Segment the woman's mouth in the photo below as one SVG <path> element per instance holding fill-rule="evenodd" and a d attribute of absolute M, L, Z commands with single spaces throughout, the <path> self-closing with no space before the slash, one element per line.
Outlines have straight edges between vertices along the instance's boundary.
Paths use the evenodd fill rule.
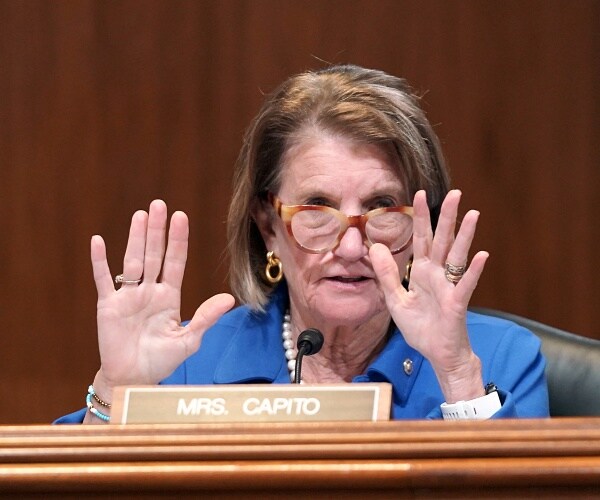
<path fill-rule="evenodd" d="M 334 276 L 326 279 L 330 280 L 335 281 L 343 283 L 352 283 L 364 281 L 368 279 L 367 277 L 362 276 L 352 277 Z"/>

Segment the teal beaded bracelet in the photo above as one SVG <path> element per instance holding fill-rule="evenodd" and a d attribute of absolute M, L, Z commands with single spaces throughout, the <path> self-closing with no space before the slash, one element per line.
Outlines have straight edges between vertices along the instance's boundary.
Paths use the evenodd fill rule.
<path fill-rule="evenodd" d="M 110 416 L 100 412 L 93 405 L 92 398 L 99 400 L 95 396 L 95 392 L 93 387 L 91 384 L 88 389 L 88 392 L 86 396 L 86 404 L 89 411 L 94 415 L 105 422 L 110 422 Z M 110 407 L 110 405 L 105 403 L 104 407 L 105 406 Z M 102 404 L 103 402 L 100 400 Z"/>

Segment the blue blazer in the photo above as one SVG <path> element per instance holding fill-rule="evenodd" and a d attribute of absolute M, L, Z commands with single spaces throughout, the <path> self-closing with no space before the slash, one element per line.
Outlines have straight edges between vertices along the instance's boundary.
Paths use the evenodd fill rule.
<path fill-rule="evenodd" d="M 185 385 L 271 383 L 284 384 L 291 383 L 281 339 L 282 320 L 289 302 L 286 285 L 280 285 L 272 296 L 265 313 L 258 313 L 245 306 L 238 307 L 226 314 L 205 333 L 200 349 L 183 362 L 162 384 Z M 467 325 L 472 348 L 481 360 L 484 383 L 493 382 L 498 386 L 502 407 L 492 418 L 527 417 L 547 417 L 549 413 L 547 385 L 544 372 L 545 362 L 540 350 L 541 341 L 528 330 L 509 321 L 468 312 Z M 365 373 L 354 378 L 352 382 L 388 382 L 393 386 L 392 419 L 429 419 L 442 418 L 440 406 L 444 399 L 431 365 L 421 354 L 409 346 L 398 329 L 394 329 L 387 344 Z M 58 419 L 55 423 L 82 423 L 86 408 Z M 406 360 L 412 361 L 412 371 L 406 373 L 403 367 Z"/>

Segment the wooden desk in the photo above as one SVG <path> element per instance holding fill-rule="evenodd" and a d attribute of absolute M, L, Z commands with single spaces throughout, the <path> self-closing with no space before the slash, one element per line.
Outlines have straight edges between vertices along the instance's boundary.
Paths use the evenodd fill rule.
<path fill-rule="evenodd" d="M 371 423 L 352 423 L 156 426 L 0 426 L 0 495 L 22 498 L 183 498 L 187 497 L 272 498 L 537 498 L 600 498 L 600 418 L 469 422 L 403 421 Z"/>

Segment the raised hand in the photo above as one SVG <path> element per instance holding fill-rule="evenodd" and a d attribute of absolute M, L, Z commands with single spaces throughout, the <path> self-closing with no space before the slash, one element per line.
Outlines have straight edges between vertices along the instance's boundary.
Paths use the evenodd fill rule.
<path fill-rule="evenodd" d="M 225 312 L 233 306 L 234 300 L 230 294 L 220 294 L 210 298 L 200 306 L 187 326 L 181 326 L 180 308 L 181 300 L 181 288 L 187 256 L 189 227 L 187 216 L 182 212 L 175 212 L 171 219 L 167 242 L 167 207 L 163 201 L 155 200 L 150 205 L 149 213 L 138 211 L 132 217 L 128 242 L 123 264 L 123 279 L 129 281 L 141 280 L 139 284 L 125 284 L 116 289 L 107 261 L 105 244 L 101 236 L 93 236 L 91 243 L 91 255 L 94 277 L 98 293 L 97 320 L 101 367 L 94 381 L 95 390 L 103 399 L 111 401 L 113 387 L 118 385 L 141 384 L 155 384 L 167 376 L 199 347 L 204 332 Z"/>
<path fill-rule="evenodd" d="M 479 212 L 469 211 L 465 216 L 455 237 L 458 206 L 461 193 L 455 190 L 449 192 L 443 203 L 439 220 L 434 237 L 424 191 L 420 191 L 415 195 L 414 208 L 413 261 L 408 292 L 402 285 L 397 264 L 390 252 L 384 245 L 376 244 L 370 250 L 371 261 L 385 296 L 388 309 L 407 342 L 429 360 L 435 371 L 447 402 L 470 399 L 483 395 L 480 361 L 472 351 L 467 334 L 466 317 L 468 304 L 488 257 L 487 252 L 479 252 L 475 254 L 461 279 L 455 285 L 446 276 L 446 263 L 456 266 L 466 266 L 469 250 L 474 236 Z"/>

